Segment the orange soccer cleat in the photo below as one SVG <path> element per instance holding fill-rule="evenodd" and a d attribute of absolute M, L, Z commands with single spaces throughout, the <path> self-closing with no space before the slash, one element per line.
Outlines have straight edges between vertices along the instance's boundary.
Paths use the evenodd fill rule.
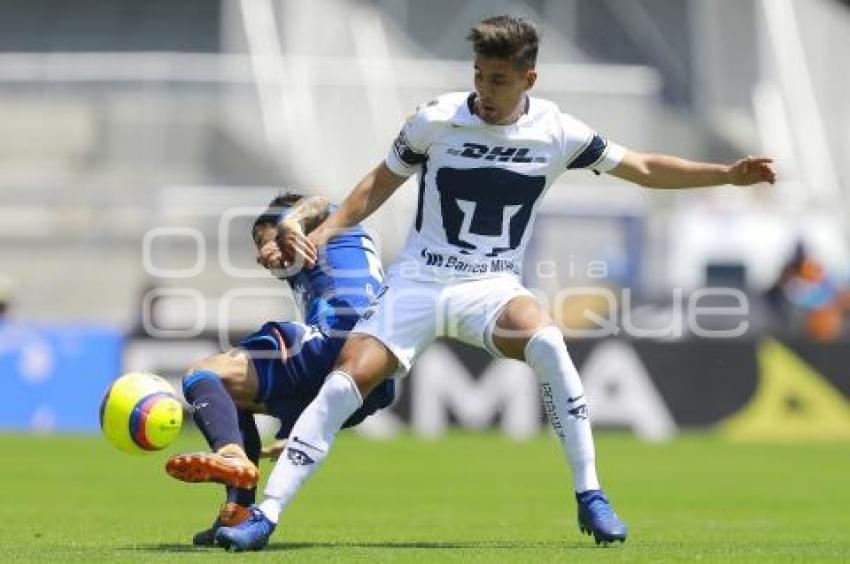
<path fill-rule="evenodd" d="M 242 449 L 236 445 L 227 445 L 215 453 L 207 452 L 191 453 L 176 455 L 168 459 L 165 466 L 166 472 L 174 478 L 186 482 L 215 482 L 243 489 L 250 489 L 255 487 L 259 479 L 259 471 L 255 464 L 249 460 Z"/>

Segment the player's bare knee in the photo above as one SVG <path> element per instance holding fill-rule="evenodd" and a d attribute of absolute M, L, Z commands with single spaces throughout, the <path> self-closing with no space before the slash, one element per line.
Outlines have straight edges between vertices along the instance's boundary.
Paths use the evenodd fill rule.
<path fill-rule="evenodd" d="M 539 301 L 530 296 L 520 296 L 511 300 L 500 312 L 496 322 L 496 330 L 501 329 L 507 334 L 514 333 L 518 335 L 523 334 L 529 337 L 538 330 L 551 323 L 549 316 Z"/>
<path fill-rule="evenodd" d="M 206 369 L 206 359 L 196 361 L 190 364 L 187 369 L 184 375 L 183 379 L 185 380 L 189 375 L 202 371 Z"/>
<path fill-rule="evenodd" d="M 215 354 L 195 362 L 190 366 L 187 372 L 190 375 L 194 373 L 205 371 L 214 372 L 221 377 L 220 373 L 225 364 L 223 361 L 223 354 Z"/>
<path fill-rule="evenodd" d="M 365 335 L 352 335 L 345 344 L 338 358 L 336 369 L 344 372 L 351 377 L 364 397 L 395 371 L 398 365 L 398 361 L 393 353 L 382 343 L 373 337 Z"/>
<path fill-rule="evenodd" d="M 539 331 L 551 324 L 551 319 L 540 303 L 534 298 L 530 296 L 520 296 L 510 301 L 500 313 L 493 327 L 492 342 L 501 353 L 508 357 L 520 360 L 524 359 L 525 348 L 529 340 Z"/>
<path fill-rule="evenodd" d="M 225 353 L 216 354 L 196 362 L 191 365 L 185 378 L 195 373 L 203 371 L 209 371 L 216 374 L 231 397 L 235 400 L 253 400 L 253 396 L 250 397 L 250 384 L 248 376 L 248 368 L 249 360 L 243 351 L 230 351 Z"/>

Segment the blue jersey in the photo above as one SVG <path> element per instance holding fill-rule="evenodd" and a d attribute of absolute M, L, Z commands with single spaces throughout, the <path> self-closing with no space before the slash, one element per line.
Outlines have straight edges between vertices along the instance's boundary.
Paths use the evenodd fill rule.
<path fill-rule="evenodd" d="M 321 251 L 314 267 L 302 270 L 285 279 L 291 286 L 297 301 L 303 312 L 305 323 L 317 326 L 329 334 L 349 331 L 361 316 L 371 305 L 383 285 L 383 270 L 372 239 L 362 226 L 358 225 L 331 239 Z"/>
<path fill-rule="evenodd" d="M 302 310 L 306 324 L 288 321 L 266 323 L 255 333 L 244 339 L 239 345 L 250 354 L 258 379 L 259 387 L 255 402 L 265 404 L 269 413 L 282 421 L 278 437 L 285 438 L 300 414 L 318 393 L 327 375 L 333 368 L 346 336 L 362 315 L 372 304 L 383 285 L 383 271 L 372 240 L 364 228 L 358 225 L 331 239 L 320 253 L 316 265 L 285 278 Z M 395 382 L 387 379 L 369 394 L 362 405 L 343 426 L 355 425 L 377 410 L 387 406 L 394 400 Z"/>

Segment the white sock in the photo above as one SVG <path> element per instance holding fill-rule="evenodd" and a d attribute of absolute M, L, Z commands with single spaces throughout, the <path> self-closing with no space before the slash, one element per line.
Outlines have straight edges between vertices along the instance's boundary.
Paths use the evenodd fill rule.
<path fill-rule="evenodd" d="M 275 465 L 269 477 L 264 491 L 265 497 L 259 508 L 272 522 L 277 523 L 281 512 L 289 504 L 301 487 L 318 468 L 325 459 L 337 433 L 343 424 L 362 404 L 362 399 L 358 389 L 351 377 L 343 371 L 334 371 L 328 377 L 317 395 L 300 416 L 293 427 L 288 439 L 286 447 Z"/>
<path fill-rule="evenodd" d="M 587 415 L 587 405 L 582 384 L 564 343 L 561 331 L 555 327 L 549 326 L 537 332 L 528 342 L 525 351 L 526 362 L 533 370 L 538 380 L 545 413 L 561 443 L 571 469 L 576 492 L 600 488 L 595 467 L 595 453 L 591 428 Z"/>

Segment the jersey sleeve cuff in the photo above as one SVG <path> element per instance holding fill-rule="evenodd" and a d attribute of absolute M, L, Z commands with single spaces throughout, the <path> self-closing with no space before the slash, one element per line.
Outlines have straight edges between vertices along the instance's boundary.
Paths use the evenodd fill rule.
<path fill-rule="evenodd" d="M 388 169 L 394 174 L 401 177 L 408 177 L 415 173 L 418 167 L 419 166 L 410 166 L 405 163 L 395 154 L 394 150 L 391 149 L 385 157 L 385 162 Z"/>
<path fill-rule="evenodd" d="M 625 156 L 626 148 L 623 146 L 609 141 L 603 154 L 598 161 L 589 167 L 590 168 L 599 173 L 607 173 L 617 167 Z"/>

